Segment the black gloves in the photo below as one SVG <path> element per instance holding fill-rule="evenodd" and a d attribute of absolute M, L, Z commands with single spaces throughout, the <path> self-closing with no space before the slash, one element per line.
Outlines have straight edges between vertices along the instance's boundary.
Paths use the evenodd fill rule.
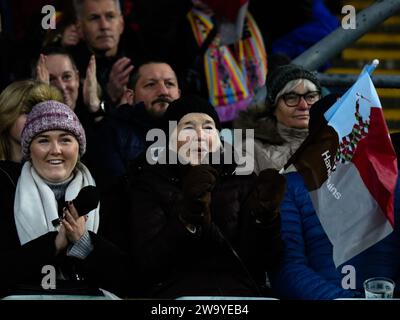
<path fill-rule="evenodd" d="M 274 169 L 266 169 L 260 172 L 257 178 L 255 187 L 250 194 L 246 203 L 247 207 L 259 222 L 268 222 L 274 220 L 279 214 L 279 207 L 284 196 L 286 184 L 286 178 Z"/>
<path fill-rule="evenodd" d="M 215 185 L 218 174 L 217 170 L 209 165 L 199 165 L 195 166 L 190 166 L 186 172 L 182 179 L 184 209 L 180 216 L 181 220 L 188 224 L 198 225 L 209 224 L 211 221 L 210 205 L 211 201 L 211 192 Z"/>

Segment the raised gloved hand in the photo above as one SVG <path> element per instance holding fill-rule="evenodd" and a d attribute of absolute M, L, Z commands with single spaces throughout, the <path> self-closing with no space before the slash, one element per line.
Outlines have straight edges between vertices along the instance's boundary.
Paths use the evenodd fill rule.
<path fill-rule="evenodd" d="M 211 194 L 216 182 L 218 174 L 217 170 L 209 165 L 202 165 L 192 166 L 187 169 L 182 179 L 184 209 L 180 218 L 186 223 L 196 225 L 207 224 L 211 222 L 210 204 L 211 202 Z"/>
<path fill-rule="evenodd" d="M 279 207 L 284 196 L 286 184 L 286 178 L 274 169 L 266 169 L 261 171 L 257 178 L 255 188 L 251 192 L 247 200 L 246 205 L 258 221 L 263 222 L 272 221 L 279 213 Z"/>

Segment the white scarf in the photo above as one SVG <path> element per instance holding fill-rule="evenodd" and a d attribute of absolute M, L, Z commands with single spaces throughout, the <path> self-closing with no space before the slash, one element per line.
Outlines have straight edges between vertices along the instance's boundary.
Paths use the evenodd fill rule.
<path fill-rule="evenodd" d="M 52 221 L 58 218 L 58 208 L 57 201 L 53 192 L 41 177 L 40 177 L 32 166 L 31 162 L 27 161 L 24 165 L 17 184 L 14 205 L 14 214 L 16 226 L 19 238 L 22 245 L 47 233 L 53 231 L 57 231 L 57 228 L 53 226 Z M 73 179 L 67 187 L 65 195 L 65 201 L 69 201 L 75 199 L 81 189 L 88 185 L 95 185 L 95 182 L 86 166 L 81 163 L 77 165 L 77 171 Z M 100 203 L 97 208 L 90 212 L 86 224 L 87 230 L 97 232 L 99 224 L 99 213 Z"/>

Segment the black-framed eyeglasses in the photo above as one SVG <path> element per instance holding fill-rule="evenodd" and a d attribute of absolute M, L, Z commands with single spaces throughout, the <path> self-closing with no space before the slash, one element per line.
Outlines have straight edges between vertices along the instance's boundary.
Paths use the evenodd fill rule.
<path fill-rule="evenodd" d="M 318 91 L 313 91 L 303 94 L 299 94 L 294 92 L 290 92 L 282 95 L 281 97 L 284 101 L 286 105 L 290 107 L 294 107 L 298 105 L 300 103 L 302 96 L 307 103 L 308 104 L 312 104 L 319 100 L 320 98 L 320 92 Z"/>

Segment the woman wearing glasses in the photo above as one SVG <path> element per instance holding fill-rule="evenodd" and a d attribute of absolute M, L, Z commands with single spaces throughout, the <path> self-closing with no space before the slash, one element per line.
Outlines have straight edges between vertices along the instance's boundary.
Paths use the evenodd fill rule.
<path fill-rule="evenodd" d="M 300 145 L 308 134 L 309 111 L 312 105 L 321 98 L 321 89 L 319 81 L 313 73 L 299 66 L 290 64 L 282 66 L 276 68 L 272 73 L 267 76 L 266 82 L 267 90 L 266 109 L 261 111 L 259 110 L 252 110 L 241 114 L 236 126 L 243 129 L 254 129 L 255 146 L 254 150 L 255 170 L 257 174 L 261 171 L 267 168 L 282 169 L 287 161 Z"/>

